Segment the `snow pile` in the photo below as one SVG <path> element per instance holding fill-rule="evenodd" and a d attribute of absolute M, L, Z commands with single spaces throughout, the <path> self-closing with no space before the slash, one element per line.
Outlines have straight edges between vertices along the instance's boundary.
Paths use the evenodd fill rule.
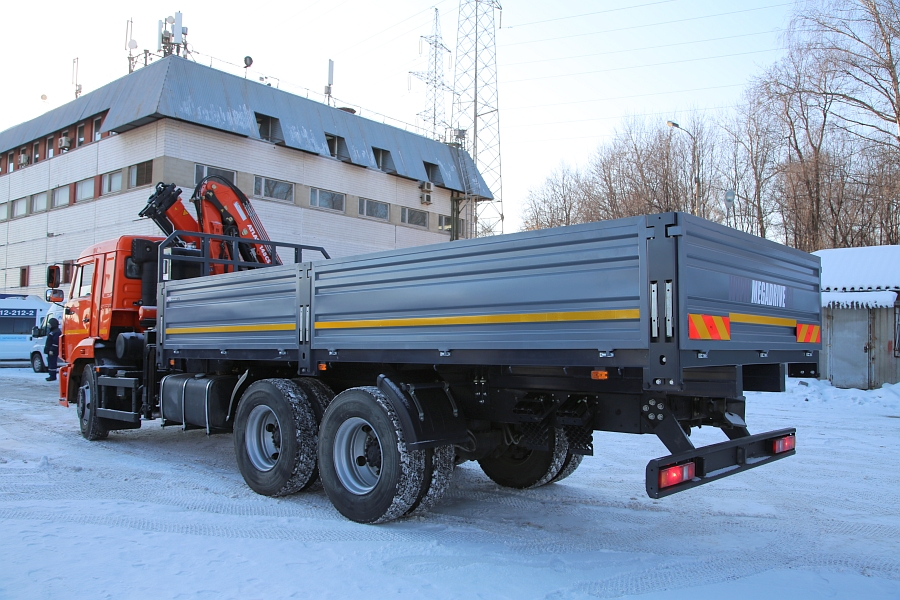
<path fill-rule="evenodd" d="M 872 390 L 844 389 L 833 387 L 829 381 L 814 379 L 792 379 L 787 379 L 786 393 L 779 395 L 788 399 L 793 403 L 802 403 L 806 402 L 831 405 L 838 407 L 861 406 L 877 410 L 884 409 L 891 411 L 900 411 L 900 384 L 885 384 L 879 389 Z M 773 394 L 747 392 L 748 408 L 756 401 L 767 401 Z"/>
<path fill-rule="evenodd" d="M 900 246 L 895 245 L 820 250 L 813 253 L 821 257 L 822 269 L 821 285 L 823 291 L 855 291 L 900 289 Z"/>
<path fill-rule="evenodd" d="M 833 292 L 822 292 L 821 297 L 821 303 L 823 307 L 836 308 L 889 308 L 894 306 L 897 297 L 897 293 L 893 291 L 844 292 Z"/>

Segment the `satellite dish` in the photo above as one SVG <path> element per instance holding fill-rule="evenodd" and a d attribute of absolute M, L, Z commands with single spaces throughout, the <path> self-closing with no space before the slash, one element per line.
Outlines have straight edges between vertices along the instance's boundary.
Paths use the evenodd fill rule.
<path fill-rule="evenodd" d="M 166 19 L 166 22 L 171 25 L 172 23 L 173 25 L 175 21 L 174 17 L 170 16 L 169 15 Z"/>
<path fill-rule="evenodd" d="M 246 68 L 250 67 L 253 63 L 253 59 L 249 56 L 245 56 L 244 59 L 245 68 Z"/>
<path fill-rule="evenodd" d="M 47 95 L 46 94 L 42 94 L 41 96 L 41 100 L 44 101 L 48 100 L 47 99 Z"/>
<path fill-rule="evenodd" d="M 133 39 L 130 39 L 128 43 L 128 48 L 134 50 L 132 49 L 136 49 L 138 46 L 137 42 Z"/>

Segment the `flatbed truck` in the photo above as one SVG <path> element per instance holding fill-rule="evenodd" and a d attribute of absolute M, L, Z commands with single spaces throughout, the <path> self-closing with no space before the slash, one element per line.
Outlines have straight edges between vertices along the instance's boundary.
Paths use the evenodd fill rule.
<path fill-rule="evenodd" d="M 85 249 L 79 259 L 63 322 L 61 404 L 76 405 L 82 434 L 90 441 L 152 421 L 208 433 L 232 432 L 238 466 L 247 484 L 258 493 L 276 497 L 306 489 L 319 479 L 336 510 L 361 524 L 384 522 L 434 506 L 448 487 L 455 464 L 473 459 L 497 485 L 526 489 L 557 482 L 571 474 L 594 449 L 593 431 L 656 435 L 671 453 L 649 461 L 644 476 L 648 496 L 661 498 L 795 454 L 795 428 L 751 434 L 747 424 L 744 390 L 784 391 L 786 363 L 816 362 L 820 344 L 820 263 L 817 257 L 686 214 L 667 213 L 337 258 L 304 261 L 302 253 L 328 256 L 324 249 L 265 240 L 268 263 L 248 261 L 236 248 L 247 239 L 215 233 L 172 230 L 166 238 L 126 236 Z M 722 429 L 723 442 L 695 448 L 690 430 L 703 425 Z M 61 300 L 57 274 L 50 267 L 48 299 Z"/>

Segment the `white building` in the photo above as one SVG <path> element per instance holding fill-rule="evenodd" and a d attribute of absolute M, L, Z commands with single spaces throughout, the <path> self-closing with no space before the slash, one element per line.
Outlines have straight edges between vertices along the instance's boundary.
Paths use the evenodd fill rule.
<path fill-rule="evenodd" d="M 322 246 L 334 257 L 440 242 L 465 236 L 466 222 L 451 234 L 452 214 L 465 214 L 466 198 L 491 199 L 491 194 L 466 151 L 174 56 L 169 56 L 30 121 L 0 132 L 0 292 L 43 294 L 47 264 L 69 265 L 87 245 L 124 234 L 159 235 L 153 222 L 136 217 L 159 181 L 178 184 L 186 202 L 199 179 L 210 173 L 229 177 L 248 195 L 272 239 Z"/>

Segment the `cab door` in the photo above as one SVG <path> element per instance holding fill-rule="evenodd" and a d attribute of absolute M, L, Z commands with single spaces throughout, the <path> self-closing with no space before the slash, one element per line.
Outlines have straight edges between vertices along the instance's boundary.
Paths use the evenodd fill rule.
<path fill-rule="evenodd" d="M 76 265 L 76 272 L 70 292 L 70 297 L 65 306 L 63 318 L 63 342 L 65 349 L 64 359 L 69 363 L 80 357 L 74 354 L 76 346 L 83 340 L 91 334 L 91 323 L 94 312 L 92 304 L 94 295 L 95 274 L 100 263 L 99 257 L 89 257 Z"/>
<path fill-rule="evenodd" d="M 98 329 L 94 333 L 94 325 L 92 322 L 92 335 L 105 340 L 109 340 L 111 325 L 113 304 L 114 282 L 116 267 L 116 252 L 110 252 L 105 257 L 104 266 L 102 276 L 96 276 L 99 302 L 99 314 L 96 320 L 96 325 Z"/>

